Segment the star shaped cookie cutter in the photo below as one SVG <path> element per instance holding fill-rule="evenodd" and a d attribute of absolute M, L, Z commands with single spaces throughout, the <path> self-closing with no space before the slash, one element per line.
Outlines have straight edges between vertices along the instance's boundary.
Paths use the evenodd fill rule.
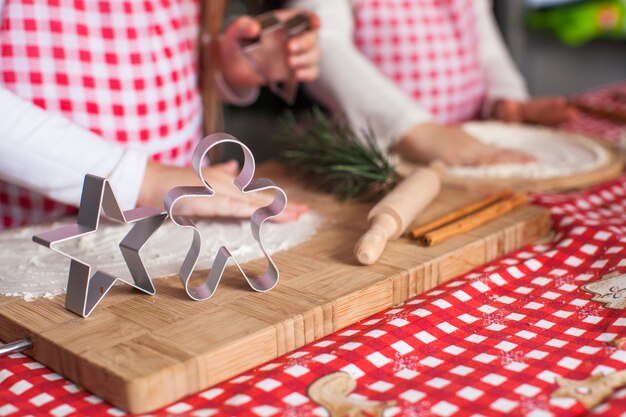
<path fill-rule="evenodd" d="M 297 14 L 284 21 L 279 20 L 272 12 L 255 17 L 261 26 L 261 32 L 259 37 L 245 42 L 242 46 L 242 51 L 255 71 L 264 79 L 272 92 L 280 97 L 291 106 L 294 102 L 298 86 L 298 82 L 288 65 L 287 41 L 291 38 L 310 29 L 311 25 L 307 16 L 303 14 Z"/>
<path fill-rule="evenodd" d="M 155 291 L 152 281 L 141 259 L 139 252 L 147 241 L 163 222 L 167 216 L 166 212 L 150 207 L 142 207 L 124 211 L 120 209 L 112 189 L 107 179 L 89 174 L 85 176 L 79 209 L 77 223 L 35 235 L 33 241 L 71 259 L 65 305 L 68 310 L 84 317 L 88 317 L 106 294 L 117 281 L 121 281 L 147 294 L 154 295 Z M 132 283 L 99 270 L 91 276 L 91 266 L 75 257 L 55 247 L 58 244 L 96 232 L 98 228 L 102 211 L 106 217 L 122 223 L 134 225 L 120 243 L 119 246 L 133 280 Z"/>
<path fill-rule="evenodd" d="M 204 186 L 193 186 L 175 187 L 166 194 L 165 201 L 165 208 L 172 221 L 179 226 L 193 229 L 193 239 L 189 250 L 180 269 L 180 279 L 187 293 L 192 299 L 200 301 L 208 299 L 215 293 L 224 272 L 228 260 L 232 259 L 252 289 L 259 292 L 266 292 L 275 287 L 279 279 L 279 270 L 266 250 L 261 240 L 261 227 L 265 221 L 279 215 L 286 208 L 287 198 L 285 192 L 272 181 L 266 178 L 254 179 L 255 169 L 255 162 L 253 154 L 248 147 L 231 135 L 219 133 L 206 136 L 198 145 L 194 151 L 192 165 L 197 175 L 203 182 Z M 258 209 L 251 215 L 251 227 L 252 235 L 259 245 L 268 263 L 267 269 L 261 276 L 248 276 L 225 246 L 220 247 L 205 281 L 197 287 L 192 287 L 189 282 L 202 250 L 202 236 L 191 218 L 174 214 L 173 209 L 180 200 L 186 198 L 211 197 L 216 193 L 204 178 L 202 172 L 202 162 L 212 148 L 227 143 L 237 144 L 242 150 L 244 157 L 244 163 L 241 171 L 233 182 L 243 194 L 266 190 L 275 190 L 274 200 L 268 205 Z"/>

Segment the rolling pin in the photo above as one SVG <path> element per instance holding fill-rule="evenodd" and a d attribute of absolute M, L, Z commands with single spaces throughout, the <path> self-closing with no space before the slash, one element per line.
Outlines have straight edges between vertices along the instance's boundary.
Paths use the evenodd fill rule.
<path fill-rule="evenodd" d="M 444 168 L 442 162 L 435 162 L 429 167 L 423 167 L 417 168 L 401 182 L 379 202 L 371 209 L 368 215 L 369 228 L 356 244 L 354 251 L 357 260 L 364 265 L 370 265 L 377 261 L 384 249 L 387 241 L 399 238 L 420 212 L 431 203 L 438 194 L 441 186 L 441 178 Z"/>

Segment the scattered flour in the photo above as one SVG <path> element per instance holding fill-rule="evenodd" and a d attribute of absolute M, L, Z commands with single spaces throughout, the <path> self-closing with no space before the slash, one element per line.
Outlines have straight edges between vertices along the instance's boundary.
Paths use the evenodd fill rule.
<path fill-rule="evenodd" d="M 586 172 L 596 169 L 607 163 L 609 156 L 607 150 L 592 140 L 583 136 L 540 127 L 507 124 L 496 122 L 474 122 L 463 125 L 463 129 L 484 143 L 521 151 L 533 155 L 538 161 L 526 164 L 502 164 L 474 167 L 453 167 L 449 169 L 449 174 L 459 177 L 504 178 L 523 178 L 542 179 L 560 177 Z"/>
<path fill-rule="evenodd" d="M 32 235 L 60 226 L 62 222 L 51 225 L 38 225 L 0 233 L 0 294 L 32 300 L 41 297 L 50 297 L 65 293 L 69 267 L 69 259 L 33 242 Z M 92 273 L 97 267 L 126 281 L 132 280 L 117 245 L 131 226 L 101 222 L 98 232 L 60 244 L 58 248 L 92 265 Z M 262 252 L 251 234 L 249 221 L 216 222 L 199 221 L 198 226 L 203 237 L 203 253 L 197 265 L 197 269 L 208 269 L 219 247 L 225 245 L 240 263 L 263 257 Z M 177 274 L 191 243 L 192 231 L 180 228 L 167 219 L 140 252 L 145 265 L 152 277 L 165 277 Z M 322 219 L 314 213 L 306 213 L 298 221 L 284 224 L 267 223 L 262 226 L 262 239 L 268 252 L 273 253 L 287 249 L 307 240 L 314 234 Z"/>

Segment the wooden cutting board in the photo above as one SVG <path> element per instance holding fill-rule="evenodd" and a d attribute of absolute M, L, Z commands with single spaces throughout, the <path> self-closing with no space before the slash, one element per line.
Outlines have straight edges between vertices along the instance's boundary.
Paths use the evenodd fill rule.
<path fill-rule="evenodd" d="M 406 239 L 391 242 L 377 265 L 366 267 L 357 265 L 352 255 L 353 245 L 364 231 L 369 205 L 339 202 L 329 196 L 302 190 L 277 166 L 265 166 L 263 174 L 285 187 L 292 200 L 307 203 L 325 219 L 313 239 L 273 256 L 281 271 L 280 285 L 268 293 L 253 293 L 235 268 L 228 269 L 214 297 L 204 302 L 195 302 L 187 298 L 177 278 L 156 279 L 157 295 L 152 297 L 121 286 L 114 287 L 89 318 L 83 319 L 64 309 L 64 296 L 27 302 L 20 299 L 0 297 L 0 339 L 8 342 L 29 337 L 35 345 L 27 354 L 120 408 L 133 413 L 149 412 L 206 388 L 320 338 L 377 312 L 402 302 L 445 281 L 547 235 L 550 227 L 549 213 L 545 209 L 532 206 L 522 207 L 471 232 L 429 248 L 423 248 Z M 419 224 L 480 197 L 447 185 L 439 197 L 415 222 Z M 264 269 L 264 261 L 254 261 L 245 265 L 249 270 Z"/>

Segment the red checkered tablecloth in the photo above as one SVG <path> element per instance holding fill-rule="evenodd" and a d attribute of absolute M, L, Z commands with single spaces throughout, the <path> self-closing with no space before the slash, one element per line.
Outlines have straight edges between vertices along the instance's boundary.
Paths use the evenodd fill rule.
<path fill-rule="evenodd" d="M 517 416 L 540 417 L 597 415 L 626 417 L 626 376 L 611 389 L 610 396 L 590 411 L 574 398 L 552 396 L 560 388 L 556 378 L 583 380 L 595 374 L 626 375 L 626 310 L 607 308 L 579 287 L 612 272 L 626 273 L 626 180 L 625 176 L 584 192 L 534 196 L 534 203 L 550 208 L 557 236 L 550 244 L 527 247 L 438 287 L 400 306 L 384 311 L 312 344 L 158 411 L 152 415 L 227 416 L 310 416 L 355 417 L 376 415 L 376 406 L 386 405 L 384 416 L 432 417 L 439 416 Z M 38 363 L 20 354 L 0 359 L 0 416 L 121 416 L 125 414 Z M 335 409 L 333 414 L 309 396 L 311 383 L 338 372 L 354 383 L 345 400 L 357 408 Z M 623 303 L 626 296 L 626 281 L 622 280 L 622 286 L 616 286 L 612 298 Z M 589 391 L 589 387 L 578 387 L 580 394 Z"/>
<path fill-rule="evenodd" d="M 603 139 L 622 148 L 626 148 L 626 123 L 622 123 L 602 118 L 592 116 L 580 111 L 577 117 L 559 126 L 560 129 L 571 132 L 583 134 L 594 138 Z"/>
<path fill-rule="evenodd" d="M 626 122 L 597 117 L 581 111 L 577 117 L 561 125 L 559 128 L 568 131 L 579 133 L 596 138 L 602 139 L 626 149 Z M 626 115 L 626 82 L 621 82 L 601 88 L 592 90 L 578 95 L 572 98 L 573 101 L 585 106 L 590 109 L 592 108 L 599 112 L 608 112 L 606 113 L 618 112 L 622 115 Z"/>
<path fill-rule="evenodd" d="M 586 108 L 614 118 L 614 119 L 623 121 L 626 116 L 626 82 L 621 82 L 594 89 L 577 95 L 574 99 L 575 103 Z"/>
<path fill-rule="evenodd" d="M 400 306 L 380 313 L 321 340 L 154 413 L 159 416 L 176 414 L 198 416 L 328 416 L 326 409 L 311 400 L 307 394 L 308 386 L 322 376 L 339 371 L 349 374 L 356 382 L 349 399 L 355 403 L 395 401 L 385 412 L 384 416 L 495 416 L 504 414 L 533 417 L 587 415 L 587 410 L 574 398 L 552 398 L 551 394 L 557 389 L 556 376 L 580 381 L 596 373 L 608 374 L 626 370 L 626 352 L 615 341 L 626 336 L 626 316 L 623 310 L 607 309 L 578 287 L 613 271 L 626 272 L 626 176 L 591 190 L 573 194 L 537 195 L 534 202 L 550 208 L 557 236 L 553 243 L 527 247 L 451 281 Z M 58 417 L 73 415 L 114 416 L 125 414 L 25 356 L 19 354 L 0 360 L 0 416 L 48 415 Z M 617 389 L 610 398 L 594 409 L 593 414 L 612 416 L 626 415 L 626 389 Z"/>

